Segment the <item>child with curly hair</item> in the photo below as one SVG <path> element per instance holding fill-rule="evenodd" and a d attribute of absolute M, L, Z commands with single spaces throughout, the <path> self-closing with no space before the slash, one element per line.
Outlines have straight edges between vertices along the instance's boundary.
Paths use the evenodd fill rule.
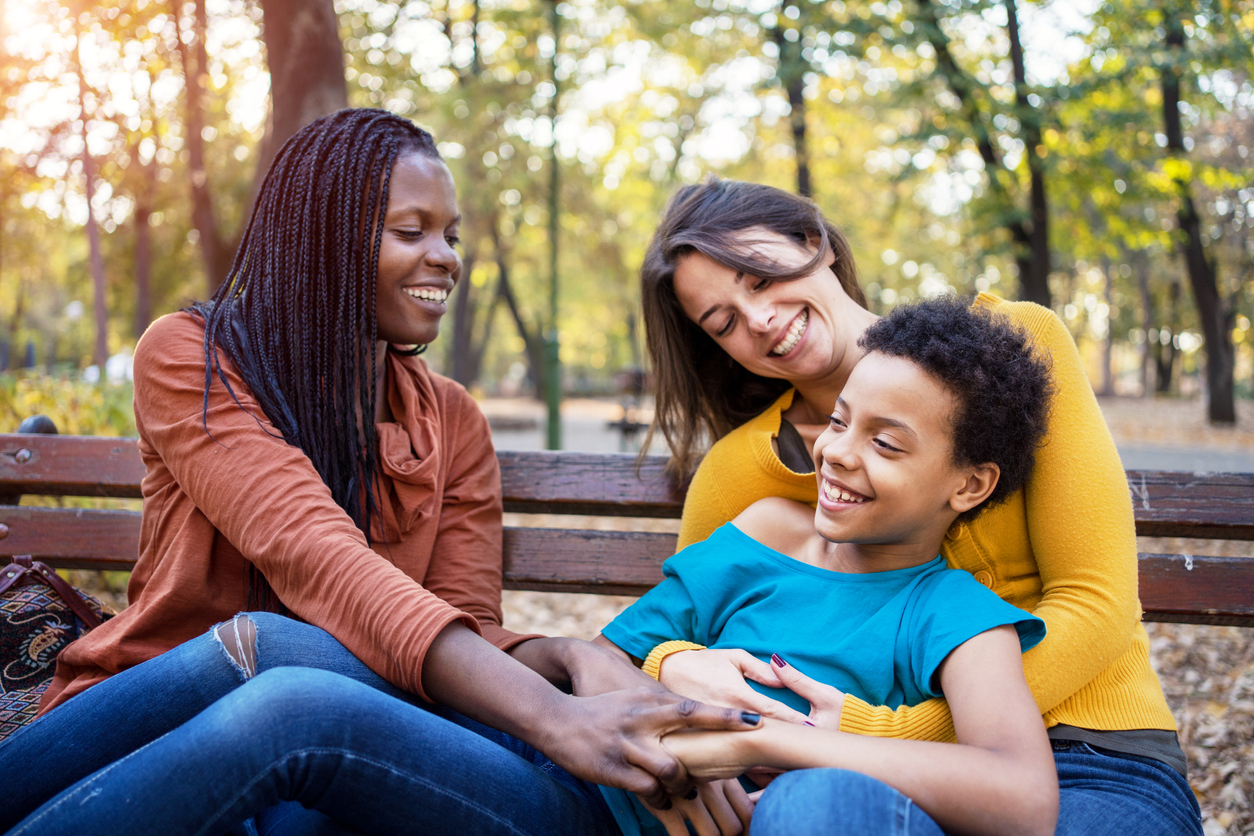
<path fill-rule="evenodd" d="M 804 714 L 832 688 L 893 709 L 943 695 L 949 702 L 958 744 L 875 738 L 834 731 L 838 723 L 816 710 L 803 725 L 766 719 L 761 729 L 744 733 L 676 733 L 663 739 L 694 775 L 725 779 L 756 765 L 790 771 L 771 784 L 753 815 L 753 834 L 831 834 L 1052 833 L 1058 810 L 1058 784 L 1045 727 L 1024 678 L 1020 655 L 1044 637 L 1043 621 L 1008 604 L 966 571 L 948 569 L 938 552 L 948 532 L 1013 494 L 1025 482 L 1046 429 L 1051 387 L 1047 363 L 1036 356 L 1026 334 L 1003 318 L 950 297 L 900 307 L 868 328 L 858 344 L 864 350 L 812 451 L 819 484 L 818 508 L 781 498 L 761 499 L 711 536 L 666 561 L 664 581 L 606 627 L 598 641 L 656 666 L 658 644 L 678 637 L 697 646 L 742 648 L 770 664 L 776 679 L 755 684 Z M 650 812 L 618 791 L 604 790 L 624 832 L 685 834 L 684 815 L 703 833 L 720 814 L 715 804 Z M 848 813 L 868 809 L 890 809 L 904 831 Z M 894 804 L 845 803 L 857 796 L 888 793 L 899 797 Z"/>

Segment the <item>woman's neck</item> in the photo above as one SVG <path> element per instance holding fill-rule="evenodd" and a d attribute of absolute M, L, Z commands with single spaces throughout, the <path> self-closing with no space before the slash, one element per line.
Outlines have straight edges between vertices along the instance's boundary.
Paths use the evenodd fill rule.
<path fill-rule="evenodd" d="M 375 400 L 376 406 L 374 419 L 375 423 L 386 423 L 394 420 L 387 394 L 388 343 L 378 340 L 376 347 L 375 365 L 376 369 L 375 382 Z"/>

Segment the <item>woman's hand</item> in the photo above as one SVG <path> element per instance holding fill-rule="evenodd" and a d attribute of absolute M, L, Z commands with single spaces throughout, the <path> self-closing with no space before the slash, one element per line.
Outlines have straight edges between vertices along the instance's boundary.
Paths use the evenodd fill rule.
<path fill-rule="evenodd" d="M 614 691 L 630 688 L 649 687 L 662 690 L 659 684 L 632 664 L 626 655 L 616 649 L 577 639 L 553 637 L 531 639 L 510 649 L 510 655 L 543 676 L 555 685 L 581 697 L 595 696 Z"/>
<path fill-rule="evenodd" d="M 667 735 L 685 729 L 717 730 L 732 736 L 756 728 L 761 722 L 759 715 L 731 708 L 714 708 L 655 687 L 619 690 L 593 697 L 565 696 L 543 713 L 544 723 L 533 745 L 572 774 L 595 783 L 620 787 L 640 796 L 656 809 L 670 808 L 672 796 L 684 797 L 694 786 L 682 762 L 660 741 Z"/>
<path fill-rule="evenodd" d="M 693 828 L 698 836 L 735 836 L 748 831 L 750 819 L 754 808 L 754 802 L 735 778 L 699 784 L 696 793 L 689 793 L 691 797 L 673 798 L 671 809 L 661 810 L 654 808 L 642 799 L 645 805 L 664 826 L 669 836 L 690 836 L 686 822 L 691 822 Z"/>
<path fill-rule="evenodd" d="M 773 667 L 759 660 L 744 650 L 734 649 L 707 649 L 683 651 L 669 655 L 661 663 L 659 681 L 671 691 L 712 705 L 723 705 L 750 710 L 765 716 L 790 722 L 803 723 L 807 717 L 782 703 L 765 696 L 752 689 L 744 680 L 749 679 L 769 687 L 787 687 Z"/>
<path fill-rule="evenodd" d="M 735 778 L 756 764 L 753 743 L 754 731 L 742 732 L 735 734 L 716 731 L 686 730 L 667 735 L 661 744 L 682 762 L 689 776 L 695 780 L 711 781 Z"/>
<path fill-rule="evenodd" d="M 845 694 L 838 689 L 815 680 L 801 673 L 775 653 L 770 667 L 783 685 L 808 701 L 811 705 L 811 711 L 807 723 L 811 725 L 836 731 L 840 730 L 840 722 Z"/>

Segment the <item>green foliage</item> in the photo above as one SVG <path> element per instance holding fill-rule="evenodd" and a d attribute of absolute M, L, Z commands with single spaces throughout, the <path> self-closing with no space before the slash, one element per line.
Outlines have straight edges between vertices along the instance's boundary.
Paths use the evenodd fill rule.
<path fill-rule="evenodd" d="M 26 371 L 0 373 L 0 431 L 15 432 L 22 420 L 41 413 L 51 419 L 61 435 L 135 436 L 136 432 L 132 404 L 132 387 L 130 383 L 112 383 L 92 384 L 73 376 L 51 376 Z"/>
<path fill-rule="evenodd" d="M 432 129 L 458 184 L 466 274 L 450 307 L 467 306 L 458 342 L 453 313 L 426 358 L 447 373 L 469 347 L 479 361 L 478 382 L 490 390 L 513 376 L 531 341 L 556 324 L 568 374 L 608 387 L 615 370 L 643 363 L 643 337 L 637 322 L 637 271 L 659 214 L 676 186 L 716 174 L 795 188 L 797 162 L 785 82 L 802 79 L 814 200 L 850 237 L 874 308 L 939 291 L 1019 293 L 1010 227 L 1028 220 L 1029 160 L 1037 159 L 1047 185 L 1056 307 L 1082 342 L 1118 341 L 1126 353 L 1171 341 L 1196 322 L 1173 237 L 1177 182 L 1191 177 L 1207 240 L 1245 357 L 1254 357 L 1254 247 L 1251 182 L 1254 8 L 1252 0 L 1203 0 L 1191 5 L 1180 72 L 1187 94 L 1182 120 L 1193 147 L 1186 157 L 1168 158 L 1162 140 L 1163 4 L 1179 0 L 1108 0 L 1068 35 L 1079 56 L 1039 76 L 1029 63 L 1026 104 L 1017 98 L 1007 35 L 1006 0 L 887 0 L 880 2 L 572 0 L 559 4 L 557 165 L 560 169 L 560 313 L 549 323 L 548 189 L 553 143 L 549 130 L 551 33 L 541 0 L 338 0 L 351 104 L 391 109 Z M 83 27 L 87 88 L 83 103 L 102 186 L 95 211 L 104 232 L 111 351 L 134 341 L 140 217 L 151 239 L 153 317 L 204 296 L 206 287 L 192 222 L 181 43 L 193 46 L 190 2 L 95 0 L 74 9 L 46 0 L 8 6 L 6 21 L 35 21 L 0 46 L 0 324 L 15 356 L 32 340 L 39 359 L 86 363 L 94 336 L 90 316 L 68 317 L 67 304 L 92 304 L 85 239 L 78 92 L 70 70 L 76 22 Z M 261 3 L 226 0 L 210 5 L 205 106 L 206 169 L 221 237 L 233 239 L 247 212 L 263 147 L 265 66 L 260 37 Z M 1056 4 L 1019 0 L 1020 34 L 1029 53 L 1044 51 L 1034 21 Z M 501 295 L 503 269 L 517 310 L 516 320 Z"/>

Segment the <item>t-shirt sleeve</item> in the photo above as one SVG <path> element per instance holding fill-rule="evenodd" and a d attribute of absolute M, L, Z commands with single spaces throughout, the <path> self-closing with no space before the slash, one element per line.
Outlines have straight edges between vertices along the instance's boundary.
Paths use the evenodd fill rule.
<path fill-rule="evenodd" d="M 663 563 L 664 580 L 628 608 L 603 629 L 603 633 L 611 642 L 636 658 L 645 658 L 654 647 L 666 641 L 683 640 L 709 646 L 717 639 L 711 628 L 720 597 L 718 589 L 711 587 L 720 585 L 720 573 L 714 571 L 720 549 L 709 540 L 691 545 Z"/>
<path fill-rule="evenodd" d="M 952 651 L 975 636 L 999 626 L 1014 626 L 1019 636 L 1021 651 L 1028 651 L 1045 637 L 1045 623 L 1035 616 L 1004 601 L 989 589 L 978 583 L 969 573 L 958 570 L 948 570 L 924 579 L 916 589 L 907 610 L 903 634 L 912 637 L 909 663 L 912 682 L 923 698 L 942 697 L 937 669 Z"/>

